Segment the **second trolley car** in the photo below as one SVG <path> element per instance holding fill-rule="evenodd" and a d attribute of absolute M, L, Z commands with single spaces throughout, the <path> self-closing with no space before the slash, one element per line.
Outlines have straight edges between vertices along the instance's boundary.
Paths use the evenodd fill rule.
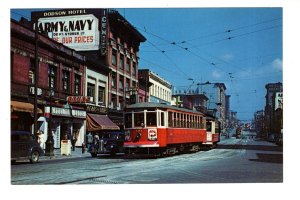
<path fill-rule="evenodd" d="M 207 142 L 206 127 L 206 118 L 204 114 L 200 112 L 157 103 L 144 102 L 146 103 L 139 103 L 131 105 L 125 108 L 125 144 L 124 142 L 125 153 L 136 153 L 161 155 L 168 155 L 186 151 L 199 151 L 202 144 Z"/>

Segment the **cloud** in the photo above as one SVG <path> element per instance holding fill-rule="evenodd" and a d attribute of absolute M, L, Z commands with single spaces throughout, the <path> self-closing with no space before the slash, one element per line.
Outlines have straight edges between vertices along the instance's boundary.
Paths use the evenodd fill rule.
<path fill-rule="evenodd" d="M 221 56 L 221 57 L 224 61 L 228 62 L 233 60 L 234 57 L 233 54 L 228 53 Z"/>
<path fill-rule="evenodd" d="M 281 59 L 277 58 L 278 59 L 273 60 L 271 64 L 273 68 L 274 69 L 280 71 L 282 71 L 283 65 L 283 63 Z"/>
<path fill-rule="evenodd" d="M 218 71 L 214 70 L 212 73 L 213 78 L 219 78 L 223 75 Z"/>

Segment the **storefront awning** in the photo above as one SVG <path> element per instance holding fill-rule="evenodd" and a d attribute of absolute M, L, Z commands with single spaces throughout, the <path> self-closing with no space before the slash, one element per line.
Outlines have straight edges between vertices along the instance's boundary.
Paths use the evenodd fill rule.
<path fill-rule="evenodd" d="M 33 113 L 34 111 L 34 106 L 32 104 L 23 102 L 15 101 L 11 101 L 11 112 L 15 111 L 22 112 L 28 112 Z M 37 111 L 37 113 L 42 113 L 42 110 L 38 108 Z"/>
<path fill-rule="evenodd" d="M 109 119 L 106 115 L 88 114 L 87 113 L 86 123 L 87 131 L 91 131 L 108 130 L 120 130 L 119 126 L 118 126 Z"/>

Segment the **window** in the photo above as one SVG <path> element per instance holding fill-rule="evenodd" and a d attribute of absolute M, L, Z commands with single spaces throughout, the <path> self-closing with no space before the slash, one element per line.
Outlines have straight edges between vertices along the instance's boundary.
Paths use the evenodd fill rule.
<path fill-rule="evenodd" d="M 156 126 L 157 122 L 156 117 L 156 112 L 147 112 L 146 114 L 146 118 L 147 126 Z"/>
<path fill-rule="evenodd" d="M 126 88 L 126 91 L 129 91 L 130 84 L 130 80 L 128 79 L 126 79 L 126 84 L 125 82 L 126 86 L 125 90 Z"/>
<path fill-rule="evenodd" d="M 164 126 L 165 126 L 164 123 L 165 125 L 164 120 L 165 122 L 164 117 L 164 112 L 161 112 L 161 116 L 160 121 L 161 119 L 161 124 L 159 125 Z"/>
<path fill-rule="evenodd" d="M 132 113 L 126 113 L 125 116 L 125 128 L 132 128 Z"/>
<path fill-rule="evenodd" d="M 129 73 L 130 73 L 130 61 L 127 57 L 126 62 L 126 72 Z"/>
<path fill-rule="evenodd" d="M 88 83 L 87 88 L 87 96 L 90 96 L 91 97 L 91 101 L 94 102 L 95 102 L 95 85 L 91 83 Z"/>
<path fill-rule="evenodd" d="M 105 102 L 105 88 L 100 86 L 98 86 L 98 104 L 99 104 L 103 105 Z"/>
<path fill-rule="evenodd" d="M 76 74 L 75 77 L 75 88 L 74 86 L 75 91 L 74 91 L 76 95 L 80 95 L 81 93 L 81 76 Z"/>
<path fill-rule="evenodd" d="M 122 91 L 123 91 L 124 87 L 123 86 L 124 79 L 123 76 L 119 76 L 119 90 Z"/>
<path fill-rule="evenodd" d="M 111 61 L 112 65 L 116 66 L 117 64 L 117 51 L 113 49 L 112 50 L 112 60 Z"/>
<path fill-rule="evenodd" d="M 209 132 L 211 132 L 212 128 L 211 125 L 212 123 L 211 122 L 207 122 L 206 125 L 206 130 Z"/>
<path fill-rule="evenodd" d="M 144 124 L 144 113 L 134 113 L 134 126 L 143 126 Z"/>
<path fill-rule="evenodd" d="M 114 88 L 115 90 L 116 86 L 116 73 L 112 72 L 112 81 L 111 85 L 112 83 L 112 88 Z"/>
<path fill-rule="evenodd" d="M 136 64 L 137 63 L 133 62 L 132 71 L 132 76 L 135 77 L 136 77 Z"/>
<path fill-rule="evenodd" d="M 174 112 L 168 112 L 168 126 L 170 127 L 174 127 L 173 113 Z"/>
<path fill-rule="evenodd" d="M 124 69 L 124 57 L 121 53 L 120 55 L 120 60 L 119 65 L 119 69 L 122 70 Z"/>
<path fill-rule="evenodd" d="M 63 91 L 65 92 L 69 92 L 70 86 L 70 72 L 66 70 L 63 70 L 62 73 L 62 81 Z"/>
<path fill-rule="evenodd" d="M 48 70 L 48 86 L 50 90 L 54 90 L 56 89 L 57 75 L 57 71 L 55 66 L 51 65 L 49 65 Z"/>

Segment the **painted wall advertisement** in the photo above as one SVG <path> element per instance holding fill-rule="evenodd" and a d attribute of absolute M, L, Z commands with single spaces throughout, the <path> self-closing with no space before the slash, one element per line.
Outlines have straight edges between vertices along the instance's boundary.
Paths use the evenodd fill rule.
<path fill-rule="evenodd" d="M 99 50 L 99 24 L 98 19 L 92 14 L 88 14 L 84 15 L 62 16 L 57 17 L 53 17 L 39 18 L 38 21 L 38 31 L 40 32 L 47 33 L 49 38 L 51 38 L 58 42 L 78 51 L 93 50 Z"/>

